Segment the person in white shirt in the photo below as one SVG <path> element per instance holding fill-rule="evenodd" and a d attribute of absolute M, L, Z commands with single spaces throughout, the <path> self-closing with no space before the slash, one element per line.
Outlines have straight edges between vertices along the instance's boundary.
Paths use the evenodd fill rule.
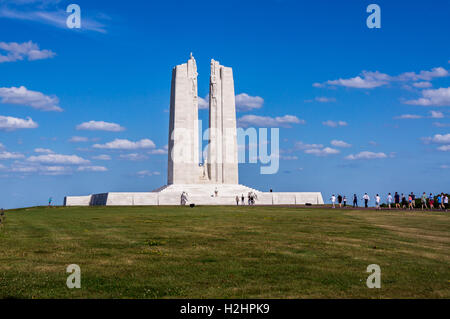
<path fill-rule="evenodd" d="M 443 200 L 445 211 L 447 211 L 449 207 L 449 202 L 448 195 L 445 195 L 444 199 Z"/>
<path fill-rule="evenodd" d="M 363 199 L 365 203 L 365 208 L 368 208 L 368 202 L 370 199 L 369 195 L 367 193 L 366 192 L 363 197 Z"/>
<path fill-rule="evenodd" d="M 387 197 L 388 207 L 390 209 L 391 209 L 391 205 L 393 200 L 393 198 L 390 192 Z"/>
<path fill-rule="evenodd" d="M 335 207 L 336 198 L 334 194 L 331 196 L 332 208 L 336 208 Z"/>
<path fill-rule="evenodd" d="M 376 209 L 381 209 L 380 204 L 381 199 L 379 195 L 377 193 L 375 197 L 376 205 Z"/>

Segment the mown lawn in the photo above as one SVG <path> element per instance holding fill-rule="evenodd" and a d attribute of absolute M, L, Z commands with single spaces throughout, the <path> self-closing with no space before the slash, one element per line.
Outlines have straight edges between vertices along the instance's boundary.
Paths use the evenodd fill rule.
<path fill-rule="evenodd" d="M 8 211 L 6 221 L 0 228 L 0 298 L 450 298 L 450 213 L 430 212 L 335 210 L 324 208 L 250 207 L 64 207 L 52 208 L 41 207 Z M 378 264 L 381 268 L 382 289 L 367 289 L 366 284 L 368 264 Z M 66 267 L 70 264 L 78 264 L 81 268 L 81 289 L 68 289 Z"/>

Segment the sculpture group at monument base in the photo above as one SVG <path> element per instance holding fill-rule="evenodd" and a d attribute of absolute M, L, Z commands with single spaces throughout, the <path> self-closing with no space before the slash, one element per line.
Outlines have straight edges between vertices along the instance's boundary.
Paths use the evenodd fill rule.
<path fill-rule="evenodd" d="M 191 204 L 200 205 L 236 205 L 236 196 L 239 196 L 239 205 L 243 205 L 241 199 L 244 195 L 244 204 L 248 206 L 248 195 L 252 193 L 255 200 L 253 205 L 303 205 L 307 204 L 316 205 L 322 205 L 324 202 L 320 192 L 262 192 L 246 186 L 238 184 L 209 184 L 205 185 L 193 184 L 171 184 L 151 192 L 136 192 L 132 193 L 124 192 L 113 192 L 83 196 L 68 196 L 64 198 L 64 206 L 140 206 L 187 205 Z M 185 202 L 182 203 L 182 198 L 184 192 Z"/>

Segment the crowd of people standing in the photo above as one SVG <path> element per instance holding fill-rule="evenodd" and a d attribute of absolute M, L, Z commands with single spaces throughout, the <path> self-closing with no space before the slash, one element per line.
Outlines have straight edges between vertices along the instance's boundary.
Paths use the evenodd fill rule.
<path fill-rule="evenodd" d="M 386 197 L 385 207 L 389 209 L 395 208 L 396 209 L 406 209 L 413 210 L 417 208 L 433 210 L 434 209 L 443 210 L 447 211 L 449 208 L 449 201 L 448 194 L 441 193 L 435 195 L 431 193 L 428 196 L 425 191 L 420 198 L 416 198 L 416 196 L 412 191 L 409 195 L 401 194 L 395 192 L 393 196 L 390 192 Z M 347 197 L 340 195 L 336 196 L 333 194 L 330 199 L 333 208 L 339 207 L 340 208 L 347 207 Z M 379 194 L 376 194 L 374 198 L 376 209 L 381 209 L 383 204 L 381 202 L 382 200 Z M 364 207 L 368 209 L 371 198 L 366 192 L 361 199 L 364 203 Z M 352 207 L 358 207 L 358 197 L 355 193 L 353 196 L 353 203 Z"/>

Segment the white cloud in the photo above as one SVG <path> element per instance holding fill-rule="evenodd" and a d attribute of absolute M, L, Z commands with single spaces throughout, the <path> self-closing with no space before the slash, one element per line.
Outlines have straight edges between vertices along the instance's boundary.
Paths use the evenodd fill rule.
<path fill-rule="evenodd" d="M 122 159 L 134 161 L 139 161 L 148 159 L 148 156 L 146 156 L 142 154 L 134 153 L 130 153 L 132 154 L 121 154 L 119 157 Z"/>
<path fill-rule="evenodd" d="M 329 120 L 321 123 L 325 126 L 333 127 L 334 128 L 340 126 L 347 126 L 348 124 L 347 122 L 343 121 L 335 121 Z"/>
<path fill-rule="evenodd" d="M 374 88 L 388 84 L 391 79 L 389 75 L 383 73 L 377 72 L 379 71 L 373 72 L 363 71 L 361 75 L 352 78 L 346 79 L 341 78 L 336 80 L 330 80 L 325 83 L 331 85 L 341 86 L 355 88 L 359 88 L 370 89 Z"/>
<path fill-rule="evenodd" d="M 352 145 L 341 140 L 333 140 L 331 141 L 331 145 L 332 145 L 336 147 L 346 148 L 350 148 Z"/>
<path fill-rule="evenodd" d="M 93 145 L 94 148 L 105 149 L 126 149 L 130 150 L 135 149 L 156 148 L 154 142 L 149 139 L 143 139 L 139 141 L 134 142 L 126 139 L 115 139 L 114 141 L 106 143 L 107 144 L 97 144 Z"/>
<path fill-rule="evenodd" d="M 7 54 L 5 55 L 0 54 L 0 63 L 7 62 L 12 62 L 25 59 L 26 58 L 30 61 L 43 59 L 52 58 L 57 54 L 49 50 L 40 50 L 37 44 L 36 44 L 31 41 L 27 42 L 21 43 L 12 42 L 8 43 L 4 42 L 0 42 L 0 49 L 6 51 Z"/>
<path fill-rule="evenodd" d="M 279 158 L 283 160 L 298 160 L 298 157 L 296 156 L 284 155 L 280 155 Z"/>
<path fill-rule="evenodd" d="M 450 151 L 450 145 L 445 145 L 441 146 L 437 148 L 439 151 L 443 151 L 445 152 Z"/>
<path fill-rule="evenodd" d="M 393 118 L 396 119 L 419 119 L 423 118 L 423 116 L 411 114 L 405 114 L 401 115 Z"/>
<path fill-rule="evenodd" d="M 238 126 L 243 127 L 255 126 L 264 127 L 290 127 L 289 123 L 290 124 L 305 124 L 305 121 L 295 116 L 291 115 L 287 115 L 280 117 L 275 117 L 251 115 L 246 115 L 238 119 Z"/>
<path fill-rule="evenodd" d="M 7 87 L 0 88 L 0 93 L 1 103 L 6 104 L 11 104 L 29 106 L 35 109 L 46 111 L 57 111 L 59 112 L 63 110 L 58 105 L 60 100 L 55 96 L 47 96 L 40 92 L 28 90 L 26 87 L 22 86 L 18 87 L 5 88 Z"/>
<path fill-rule="evenodd" d="M 450 127 L 450 123 L 446 123 L 434 122 L 433 125 L 437 127 Z"/>
<path fill-rule="evenodd" d="M 336 99 L 334 98 L 320 97 L 316 97 L 315 99 L 317 102 L 326 103 L 332 102 L 336 102 Z"/>
<path fill-rule="evenodd" d="M 101 121 L 88 121 L 90 122 L 85 122 L 76 126 L 77 131 L 78 130 L 88 130 L 95 131 L 93 130 L 104 131 L 118 132 L 126 130 L 126 129 L 118 124 Z"/>
<path fill-rule="evenodd" d="M 408 100 L 403 103 L 412 105 L 431 106 L 450 106 L 450 87 L 447 88 L 431 89 L 421 91 L 423 97 L 415 100 Z"/>
<path fill-rule="evenodd" d="M 81 165 L 90 163 L 90 161 L 82 158 L 76 155 L 72 155 L 50 154 L 46 154 L 48 155 L 30 156 L 27 160 L 27 161 L 36 163 L 55 164 Z"/>
<path fill-rule="evenodd" d="M 15 153 L 3 151 L 4 152 L 0 152 L 0 160 L 16 159 L 20 159 L 26 157 L 23 154 L 19 153 Z"/>
<path fill-rule="evenodd" d="M 436 111 L 430 111 L 430 117 L 433 118 L 444 118 L 444 114 L 442 112 Z"/>
<path fill-rule="evenodd" d="M 156 175 L 157 176 L 161 174 L 158 172 L 152 172 L 147 170 L 143 170 L 141 171 L 140 171 L 136 173 L 139 177 L 154 176 Z"/>
<path fill-rule="evenodd" d="M 352 154 L 346 157 L 346 159 L 351 160 L 370 159 L 380 159 L 387 158 L 387 155 L 384 153 L 380 152 L 378 153 L 366 151 L 364 151 L 357 154 Z"/>
<path fill-rule="evenodd" d="M 198 97 L 198 108 L 201 109 L 208 109 L 209 107 L 209 96 L 207 96 L 204 98 Z"/>
<path fill-rule="evenodd" d="M 26 129 L 37 128 L 38 124 L 28 117 L 25 119 L 18 118 L 7 116 L 0 116 L 0 130 L 11 131 L 18 129 Z"/>
<path fill-rule="evenodd" d="M 148 152 L 148 154 L 157 155 L 163 155 L 168 153 L 168 150 L 164 148 L 162 149 L 155 149 Z"/>
<path fill-rule="evenodd" d="M 449 169 L 450 167 L 450 165 L 444 165 L 446 164 L 442 165 L 439 167 L 442 169 Z"/>
<path fill-rule="evenodd" d="M 104 154 L 100 155 L 94 156 L 92 158 L 96 160 L 111 160 L 111 156 Z"/>
<path fill-rule="evenodd" d="M 430 82 L 424 81 L 426 82 L 417 82 L 412 84 L 414 87 L 419 88 L 427 88 L 432 87 L 432 84 Z"/>
<path fill-rule="evenodd" d="M 427 137 L 422 139 L 427 143 L 432 142 L 432 143 L 443 144 L 445 144 L 450 143 L 450 133 L 448 134 L 443 135 L 441 134 L 436 134 L 432 137 Z"/>
<path fill-rule="evenodd" d="M 336 80 L 330 80 L 323 83 L 314 83 L 313 87 L 324 87 L 327 85 L 364 89 L 370 89 L 387 85 L 392 82 L 399 81 L 399 82 L 414 81 L 429 81 L 434 78 L 445 77 L 449 75 L 449 72 L 445 69 L 441 67 L 431 69 L 431 71 L 420 71 L 419 73 L 411 72 L 406 72 L 394 77 L 378 71 L 373 72 L 369 71 L 362 71 L 360 75 L 350 78 L 340 78 Z M 423 84 L 414 83 L 413 85 L 417 87 L 425 87 L 429 84 Z"/>
<path fill-rule="evenodd" d="M 71 30 L 66 26 L 66 21 L 68 14 L 63 10 L 56 8 L 55 5 L 60 1 L 44 1 L 45 4 L 53 3 L 52 8 L 46 8 L 44 9 L 40 1 L 31 1 L 15 1 L 15 4 L 24 4 L 28 5 L 36 3 L 38 5 L 26 10 L 20 10 L 6 6 L 0 7 L 0 18 L 6 18 L 18 20 L 29 21 L 50 25 L 65 30 Z M 101 22 L 85 16 L 82 16 L 82 27 L 79 31 L 93 31 L 101 33 L 106 33 L 105 25 Z M 104 15 L 97 15 L 97 17 L 107 17 Z"/>
<path fill-rule="evenodd" d="M 242 93 L 235 96 L 236 110 L 240 112 L 249 111 L 254 109 L 258 109 L 262 107 L 264 102 L 264 99 L 258 96 L 251 96 L 245 93 Z M 199 109 L 208 109 L 209 107 L 209 94 L 204 98 L 198 97 L 198 105 Z"/>
<path fill-rule="evenodd" d="M 86 137 L 74 136 L 70 139 L 69 138 L 69 142 L 77 143 L 82 142 L 88 142 L 89 140 L 90 139 Z"/>
<path fill-rule="evenodd" d="M 33 152 L 38 153 L 47 153 L 49 154 L 54 153 L 51 149 L 41 148 L 37 148 L 33 150 L 35 151 Z"/>
<path fill-rule="evenodd" d="M 339 150 L 328 147 L 324 147 L 326 148 L 318 149 L 319 148 L 307 149 L 303 152 L 307 154 L 312 154 L 318 156 L 325 156 L 332 155 L 340 153 L 340 151 Z"/>
<path fill-rule="evenodd" d="M 241 94 L 236 95 L 235 99 L 236 103 L 236 107 L 237 111 L 248 111 L 254 109 L 258 109 L 262 107 L 264 103 L 264 99 L 258 96 L 251 96 L 245 93 L 241 93 Z"/>
<path fill-rule="evenodd" d="M 295 143 L 295 148 L 299 150 L 300 150 L 312 149 L 323 148 L 323 145 L 321 144 L 306 144 L 300 141 L 299 141 Z"/>
<path fill-rule="evenodd" d="M 104 172 L 109 170 L 106 167 L 102 166 L 81 166 L 79 167 L 78 167 L 77 171 L 81 171 L 96 172 Z"/>
<path fill-rule="evenodd" d="M 420 80 L 425 81 L 429 81 L 433 79 L 434 78 L 445 77 L 449 75 L 449 72 L 445 69 L 441 67 L 438 67 L 434 68 L 430 71 L 420 71 L 419 73 L 411 72 L 407 72 L 400 74 L 397 78 L 398 80 L 403 81 L 416 81 Z"/>

